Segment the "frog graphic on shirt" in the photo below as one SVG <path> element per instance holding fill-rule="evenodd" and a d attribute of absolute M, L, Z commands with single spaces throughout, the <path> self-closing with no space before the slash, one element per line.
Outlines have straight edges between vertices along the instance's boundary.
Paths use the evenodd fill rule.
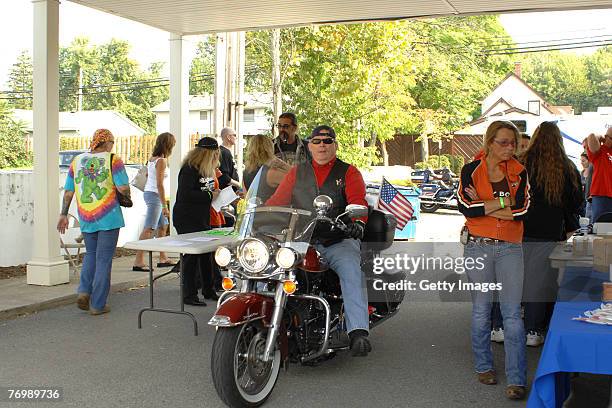
<path fill-rule="evenodd" d="M 83 158 L 82 168 L 78 172 L 75 182 L 81 184 L 81 203 L 92 203 L 93 201 L 92 194 L 99 200 L 104 197 L 108 190 L 104 187 L 100 187 L 98 184 L 106 180 L 109 175 L 108 169 L 104 168 L 105 159 L 95 157 Z"/>

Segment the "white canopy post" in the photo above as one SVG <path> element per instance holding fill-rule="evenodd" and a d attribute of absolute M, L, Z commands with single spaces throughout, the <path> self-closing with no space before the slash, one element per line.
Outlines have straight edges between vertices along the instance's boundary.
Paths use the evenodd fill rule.
<path fill-rule="evenodd" d="M 186 53 L 187 42 L 182 35 L 174 34 L 170 34 L 170 91 L 169 124 L 170 131 L 176 138 L 177 143 L 169 160 L 170 164 L 170 187 L 171 209 L 175 202 L 178 183 L 178 175 L 181 165 L 182 160 L 189 150 L 193 147 L 190 143 L 190 135 L 187 126 L 189 111 L 189 72 L 190 66 Z"/>
<path fill-rule="evenodd" d="M 34 207 L 33 211 L 34 227 L 33 258 L 27 265 L 27 284 L 50 286 L 69 282 L 69 265 L 60 254 L 60 241 L 56 227 L 60 211 L 59 204 L 59 92 L 59 0 L 33 0 L 34 33 L 33 56 L 33 124 L 34 146 L 34 170 L 33 179 Z"/>

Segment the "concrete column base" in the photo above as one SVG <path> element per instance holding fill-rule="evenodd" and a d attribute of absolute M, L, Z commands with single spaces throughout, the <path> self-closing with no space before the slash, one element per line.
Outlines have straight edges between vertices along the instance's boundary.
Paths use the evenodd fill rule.
<path fill-rule="evenodd" d="M 51 262 L 42 262 L 30 261 L 27 265 L 27 284 L 46 286 L 52 286 L 62 284 L 69 283 L 69 266 L 68 262 L 62 259 L 61 261 Z"/>

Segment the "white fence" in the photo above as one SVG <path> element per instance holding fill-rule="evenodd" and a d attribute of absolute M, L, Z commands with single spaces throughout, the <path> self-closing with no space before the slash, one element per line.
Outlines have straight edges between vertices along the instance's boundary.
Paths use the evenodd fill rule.
<path fill-rule="evenodd" d="M 34 235 L 33 203 L 33 175 L 31 170 L 0 171 L 0 266 L 10 266 L 24 264 L 32 259 L 32 251 Z M 144 220 L 146 209 L 142 196 L 142 192 L 132 187 L 132 198 L 135 205 L 131 208 L 122 208 L 126 225 L 120 232 L 118 246 L 122 246 L 126 242 L 138 239 Z M 62 170 L 58 184 L 58 200 L 61 204 L 66 173 Z M 125 167 L 131 180 L 138 169 Z M 73 200 L 70 212 L 76 216 L 75 200 Z M 58 255 L 61 250 L 58 246 Z"/>

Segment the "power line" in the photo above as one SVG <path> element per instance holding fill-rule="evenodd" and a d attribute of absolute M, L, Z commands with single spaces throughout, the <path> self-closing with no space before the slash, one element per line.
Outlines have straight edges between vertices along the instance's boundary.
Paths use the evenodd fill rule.
<path fill-rule="evenodd" d="M 491 51 L 502 51 L 523 50 L 534 49 L 538 48 L 549 47 L 559 47 L 573 45 L 587 44 L 604 43 L 603 45 L 610 45 L 606 43 L 612 43 L 612 36 L 610 39 L 589 41 L 575 42 L 564 43 L 554 44 L 535 46 L 513 47 L 505 48 L 500 48 L 486 49 L 482 52 L 490 54 Z"/>
<path fill-rule="evenodd" d="M 608 42 L 610 43 L 599 45 L 586 45 L 578 46 L 562 47 L 552 48 L 541 50 L 519 50 L 508 52 L 490 53 L 486 55 L 509 55 L 527 53 L 547 52 L 550 51 L 564 50 L 575 49 L 588 48 L 612 45 L 612 42 Z"/>
<path fill-rule="evenodd" d="M 72 97 L 81 95 L 84 96 L 99 96 L 103 94 L 111 93 L 124 92 L 136 90 L 140 90 L 156 88 L 165 87 L 170 85 L 168 84 L 161 84 L 157 85 L 127 88 L 112 90 L 102 90 L 97 92 L 87 93 L 60 93 L 59 96 L 62 97 Z M 15 100 L 32 99 L 32 96 L 22 96 L 18 97 L 0 97 L 0 100 Z M 200 82 L 208 80 L 208 78 L 194 79 L 190 82 Z"/>

